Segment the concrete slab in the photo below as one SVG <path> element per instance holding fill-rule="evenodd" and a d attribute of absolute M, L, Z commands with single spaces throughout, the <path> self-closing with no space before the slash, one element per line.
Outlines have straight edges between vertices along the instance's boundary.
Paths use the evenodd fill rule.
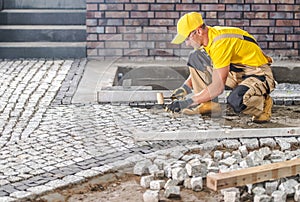
<path fill-rule="evenodd" d="M 131 102 L 146 101 L 146 100 L 133 97 L 133 92 L 128 91 L 126 92 L 122 92 L 122 96 L 116 96 L 116 91 L 102 91 L 102 89 L 107 88 L 108 89 L 112 87 L 117 73 L 118 67 L 133 67 L 133 68 L 157 66 L 167 67 L 182 66 L 182 68 L 186 67 L 186 62 L 182 60 L 183 61 L 161 61 L 143 62 L 121 61 L 115 60 L 105 61 L 93 59 L 90 59 L 86 65 L 85 72 L 79 85 L 74 97 L 73 98 L 72 103 L 86 103 L 105 102 L 103 103 L 112 102 Z M 296 61 L 277 61 L 272 66 L 274 73 L 278 82 L 286 81 L 290 81 L 293 83 L 300 83 L 297 72 L 300 71 L 300 63 Z M 275 91 L 271 94 L 273 98 L 281 98 L 299 97 L 299 91 L 289 92 L 283 90 Z M 222 95 L 219 96 L 219 100 L 222 104 L 226 102 L 226 95 L 228 95 L 229 91 L 225 91 Z M 149 101 L 156 100 L 156 93 L 149 93 Z M 284 71 L 285 73 L 281 72 Z"/>

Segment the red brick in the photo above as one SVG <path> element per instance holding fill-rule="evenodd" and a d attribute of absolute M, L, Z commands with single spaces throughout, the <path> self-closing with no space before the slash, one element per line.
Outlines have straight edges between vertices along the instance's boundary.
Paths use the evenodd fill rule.
<path fill-rule="evenodd" d="M 122 26 L 118 26 L 117 29 L 117 33 L 142 33 L 142 28 L 140 27 L 136 27 Z"/>
<path fill-rule="evenodd" d="M 98 12 L 100 11 L 93 12 L 87 11 L 87 15 L 86 15 L 88 19 L 97 18 L 101 18 L 105 15 L 104 14 L 103 12 Z"/>
<path fill-rule="evenodd" d="M 131 3 L 155 3 L 155 0 L 131 0 Z"/>
<path fill-rule="evenodd" d="M 96 49 L 87 49 L 87 56 L 90 57 L 97 56 L 98 54 L 98 50 Z"/>
<path fill-rule="evenodd" d="M 245 26 L 249 26 L 249 20 L 245 20 L 243 19 L 239 20 L 235 20 L 227 19 L 226 21 L 225 19 L 226 26 L 240 27 L 241 28 Z"/>
<path fill-rule="evenodd" d="M 260 34 L 266 33 L 267 35 L 268 31 L 268 27 L 254 27 L 250 26 L 252 27 L 244 27 L 244 30 L 250 33 L 251 34 L 257 34 L 255 33 Z"/>
<path fill-rule="evenodd" d="M 226 6 L 225 10 L 228 11 L 250 11 L 250 6 L 246 4 L 242 5 L 226 5 Z"/>
<path fill-rule="evenodd" d="M 103 3 L 105 1 L 103 0 L 86 0 L 86 3 Z"/>
<path fill-rule="evenodd" d="M 291 42 L 269 42 L 269 48 L 282 49 L 288 49 L 293 48 L 293 43 Z"/>
<path fill-rule="evenodd" d="M 273 19 L 292 19 L 293 17 L 293 13 L 291 12 L 271 12 L 270 14 L 270 18 Z"/>
<path fill-rule="evenodd" d="M 218 18 L 224 18 L 229 19 L 227 18 L 232 19 L 241 19 L 242 15 L 242 12 L 218 12 Z"/>
<path fill-rule="evenodd" d="M 87 42 L 87 48 L 104 48 L 104 42 Z"/>
<path fill-rule="evenodd" d="M 103 25 L 103 26 L 107 25 L 114 26 L 120 26 L 124 24 L 123 21 L 123 19 L 99 19 L 98 22 L 99 25 Z"/>
<path fill-rule="evenodd" d="M 125 40 L 132 41 L 136 40 L 145 41 L 147 40 L 148 36 L 147 34 L 137 34 L 131 33 L 133 34 L 123 34 L 124 41 Z"/>
<path fill-rule="evenodd" d="M 254 26 L 275 26 L 275 20 L 251 20 L 251 24 L 249 25 Z"/>
<path fill-rule="evenodd" d="M 178 3 L 178 0 L 156 0 L 158 4 L 159 3 Z M 139 0 L 137 0 L 137 1 L 138 1 Z"/>
<path fill-rule="evenodd" d="M 276 34 L 275 36 L 274 34 L 274 41 L 286 41 L 286 35 L 280 35 Z"/>
<path fill-rule="evenodd" d="M 98 8 L 98 4 L 86 4 L 86 10 L 89 11 L 95 11 L 96 10 L 97 12 Z"/>
<path fill-rule="evenodd" d="M 151 4 L 150 10 L 154 11 L 158 10 L 159 11 L 174 11 L 175 7 L 175 5 L 173 4 Z"/>
<path fill-rule="evenodd" d="M 176 18 L 176 19 L 180 17 L 179 14 L 179 12 L 155 12 L 155 18 Z"/>
<path fill-rule="evenodd" d="M 130 12 L 130 17 L 133 18 L 154 18 L 154 12 L 137 12 L 133 11 L 135 12 Z"/>
<path fill-rule="evenodd" d="M 105 3 L 128 3 L 131 1 L 129 0 L 105 0 Z"/>
<path fill-rule="evenodd" d="M 124 5 L 122 4 L 100 4 L 99 6 L 99 10 L 103 11 L 108 10 L 112 10 L 110 11 L 117 10 L 122 10 L 124 9 Z"/>
<path fill-rule="evenodd" d="M 150 27 L 144 27 L 144 33 L 149 33 L 147 34 L 151 33 L 149 34 L 154 33 L 167 33 L 167 31 L 168 31 L 166 27 L 158 27 L 152 26 Z"/>
<path fill-rule="evenodd" d="M 256 34 L 258 35 L 253 35 L 256 39 L 258 41 L 273 41 L 274 37 L 272 34 L 266 35 L 268 34 Z"/>
<path fill-rule="evenodd" d="M 251 10 L 254 11 L 275 11 L 275 5 L 270 5 L 260 4 L 262 5 L 253 4 L 255 5 L 251 5 Z"/>
<path fill-rule="evenodd" d="M 269 3 L 273 4 L 295 4 L 295 0 L 287 0 L 281 1 L 283 0 L 270 0 L 272 1 Z"/>
<path fill-rule="evenodd" d="M 131 41 L 130 44 L 130 48 L 143 48 L 141 49 L 146 48 L 154 48 L 154 42 L 148 41 L 145 42 L 141 41 Z"/>
<path fill-rule="evenodd" d="M 168 26 L 173 26 L 174 24 L 174 20 L 166 19 L 150 19 L 150 25 L 153 26 L 153 25 L 156 26 L 156 25 L 163 26 L 161 25 Z"/>
<path fill-rule="evenodd" d="M 225 20 L 223 19 L 205 19 L 205 23 L 210 26 L 221 26 L 225 25 Z"/>
<path fill-rule="evenodd" d="M 105 47 L 108 48 L 129 48 L 129 42 L 125 41 L 105 41 Z"/>
<path fill-rule="evenodd" d="M 155 48 L 164 49 L 164 48 L 171 49 L 169 48 L 175 49 L 173 48 L 178 48 L 178 45 L 174 44 L 170 43 L 172 42 L 159 41 L 157 42 L 155 42 Z"/>
<path fill-rule="evenodd" d="M 97 41 L 98 40 L 97 35 L 98 34 L 87 34 L 87 41 Z"/>
<path fill-rule="evenodd" d="M 296 27 L 300 25 L 299 23 L 300 21 L 298 20 L 276 20 L 276 26 L 294 26 Z"/>
<path fill-rule="evenodd" d="M 181 3 L 185 4 L 190 3 L 194 3 L 193 0 L 181 0 Z M 175 3 L 176 3 L 176 2 L 175 1 Z"/>
<path fill-rule="evenodd" d="M 127 26 L 142 26 L 149 25 L 149 19 L 145 18 L 147 19 L 125 19 L 124 21 L 124 25 Z"/>
<path fill-rule="evenodd" d="M 116 27 L 107 27 L 106 25 L 105 29 L 105 33 L 116 33 L 117 30 Z"/>
<path fill-rule="evenodd" d="M 200 5 L 198 4 L 177 4 L 175 9 L 177 10 L 175 11 L 196 11 L 200 10 Z"/>
<path fill-rule="evenodd" d="M 125 10 L 136 11 L 148 11 L 149 9 L 149 4 L 126 4 L 125 6 Z"/>
<path fill-rule="evenodd" d="M 283 34 L 292 34 L 293 32 L 293 27 L 270 27 L 269 30 L 270 28 L 270 33 Z"/>
<path fill-rule="evenodd" d="M 223 4 L 202 4 L 201 7 L 201 11 L 225 11 L 225 5 Z"/>
<path fill-rule="evenodd" d="M 86 25 L 89 26 L 97 26 L 97 19 L 87 19 L 86 21 Z"/>
<path fill-rule="evenodd" d="M 300 5 L 298 4 L 294 5 L 277 5 L 277 11 L 287 11 L 289 12 L 294 11 L 298 12 L 297 11 L 299 12 L 300 8 Z"/>
<path fill-rule="evenodd" d="M 219 0 L 219 3 L 223 3 L 228 4 L 233 3 L 240 4 L 244 4 L 244 0 Z M 218 3 L 217 1 L 216 3 Z"/>
<path fill-rule="evenodd" d="M 300 41 L 300 35 L 298 34 L 299 35 L 294 34 L 292 35 L 287 35 L 287 41 Z"/>
<path fill-rule="evenodd" d="M 103 49 L 98 49 L 98 55 L 101 56 L 122 56 L 123 54 L 123 50 L 118 48 L 116 49 L 112 49 L 107 48 Z"/>
<path fill-rule="evenodd" d="M 217 18 L 217 12 L 206 12 L 206 13 L 205 17 L 208 18 Z"/>
<path fill-rule="evenodd" d="M 171 41 L 173 38 L 173 34 L 160 33 L 158 34 L 149 34 L 148 36 L 148 40 L 153 41 Z"/>
<path fill-rule="evenodd" d="M 199 4 L 206 3 L 216 3 L 217 5 L 218 1 L 219 0 L 194 0 L 194 3 L 201 3 Z M 236 1 L 238 0 L 233 0 Z M 223 3 L 225 2 L 220 2 Z"/>
<path fill-rule="evenodd" d="M 115 12 L 111 11 L 113 12 L 105 12 L 105 17 L 108 18 L 128 18 L 129 16 L 129 12 Z"/>
<path fill-rule="evenodd" d="M 86 31 L 88 31 L 86 32 L 90 34 L 91 33 L 97 33 L 97 27 L 87 27 Z"/>
<path fill-rule="evenodd" d="M 99 40 L 104 41 L 118 41 L 123 40 L 122 34 L 99 34 L 98 37 Z"/>
<path fill-rule="evenodd" d="M 268 12 L 244 12 L 244 17 L 247 18 L 262 19 L 267 19 L 268 17 Z"/>
<path fill-rule="evenodd" d="M 269 0 L 245 0 L 245 3 L 256 4 L 269 4 Z"/>
<path fill-rule="evenodd" d="M 124 56 L 148 56 L 148 50 L 146 49 L 124 49 Z"/>

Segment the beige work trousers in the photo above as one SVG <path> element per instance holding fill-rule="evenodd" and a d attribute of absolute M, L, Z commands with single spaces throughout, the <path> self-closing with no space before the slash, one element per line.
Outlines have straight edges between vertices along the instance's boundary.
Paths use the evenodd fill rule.
<path fill-rule="evenodd" d="M 264 105 L 264 101 L 267 95 L 274 90 L 275 86 L 275 82 L 271 68 L 268 64 L 258 67 L 251 67 L 249 66 L 232 64 L 232 68 L 239 71 L 230 71 L 227 78 L 226 82 L 226 86 L 230 87 L 232 90 L 231 96 L 230 94 L 227 101 L 237 113 L 243 112 L 242 113 L 251 115 L 258 116 L 263 112 Z M 203 72 L 190 67 L 189 67 L 192 82 L 192 86 L 194 93 L 198 93 L 208 86 L 211 82 L 212 78 L 212 68 L 207 66 L 207 70 Z"/>

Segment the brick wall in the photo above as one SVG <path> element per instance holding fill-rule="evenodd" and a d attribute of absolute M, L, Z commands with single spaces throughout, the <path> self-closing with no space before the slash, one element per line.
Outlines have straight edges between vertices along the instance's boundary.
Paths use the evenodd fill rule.
<path fill-rule="evenodd" d="M 137 59 L 141 60 L 150 59 L 170 59 L 186 57 L 191 49 L 183 45 L 174 45 L 170 43 L 176 32 L 176 25 L 177 21 L 184 13 L 192 11 L 200 11 L 206 23 L 211 26 L 218 25 L 232 26 L 239 27 L 246 30 L 255 36 L 263 50 L 268 54 L 274 57 L 299 57 L 300 53 L 300 0 L 87 0 L 87 44 L 88 48 L 87 52 L 89 57 L 111 58 L 121 57 L 127 59 Z"/>

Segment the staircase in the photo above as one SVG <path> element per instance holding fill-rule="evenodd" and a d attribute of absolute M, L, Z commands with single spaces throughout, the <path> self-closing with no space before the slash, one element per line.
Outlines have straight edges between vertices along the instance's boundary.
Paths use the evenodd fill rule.
<path fill-rule="evenodd" d="M 0 58 L 14 59 L 15 58 L 82 58 L 86 57 L 86 4 L 85 0 L 0 0 L 2 3 L 2 11 L 0 7 Z"/>

